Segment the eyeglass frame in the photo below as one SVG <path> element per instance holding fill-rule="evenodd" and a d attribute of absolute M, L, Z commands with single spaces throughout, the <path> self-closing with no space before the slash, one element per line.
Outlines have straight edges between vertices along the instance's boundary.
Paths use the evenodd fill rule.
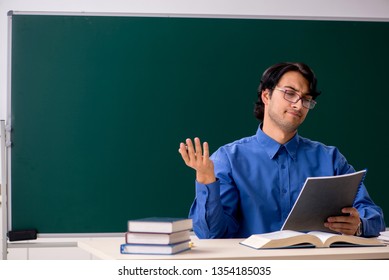
<path fill-rule="evenodd" d="M 310 100 L 306 99 L 297 92 L 296 90 L 283 88 L 279 87 L 276 86 L 274 89 L 278 90 L 284 93 L 283 97 L 284 97 L 285 100 L 293 104 L 295 104 L 299 101 L 302 100 L 302 106 L 305 108 L 310 110 L 314 108 L 317 103 L 316 101 L 312 99 Z M 296 101 L 292 101 L 286 98 L 286 95 L 287 91 L 292 91 L 293 93 L 299 97 Z M 308 102 L 309 104 L 309 106 L 304 105 L 304 102 Z"/>

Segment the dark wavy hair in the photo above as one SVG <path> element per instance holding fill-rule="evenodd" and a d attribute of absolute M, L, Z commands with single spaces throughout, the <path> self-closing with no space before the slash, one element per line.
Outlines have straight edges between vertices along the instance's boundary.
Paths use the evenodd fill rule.
<path fill-rule="evenodd" d="M 275 87 L 278 83 L 282 76 L 286 73 L 291 71 L 295 71 L 301 73 L 307 80 L 309 84 L 309 91 L 314 100 L 321 92 L 317 91 L 317 80 L 315 75 L 311 68 L 307 65 L 300 62 L 296 63 L 288 62 L 282 62 L 274 65 L 265 70 L 262 76 L 257 92 L 258 98 L 255 104 L 254 111 L 254 115 L 258 120 L 262 121 L 264 117 L 264 104 L 261 96 L 263 90 L 269 89 L 271 95 Z"/>

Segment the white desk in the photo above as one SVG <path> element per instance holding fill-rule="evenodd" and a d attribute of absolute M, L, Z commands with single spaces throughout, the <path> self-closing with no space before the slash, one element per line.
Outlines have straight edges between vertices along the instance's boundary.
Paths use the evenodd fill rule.
<path fill-rule="evenodd" d="M 308 259 L 327 259 L 331 260 L 340 259 L 389 259 L 389 246 L 381 247 L 358 247 L 336 248 L 318 248 L 296 249 L 277 249 L 257 250 L 238 244 L 243 239 L 214 239 L 200 240 L 196 237 L 192 237 L 195 246 L 190 250 L 174 255 L 160 255 L 120 254 L 120 244 L 124 243 L 124 238 L 110 238 L 96 238 L 92 240 L 82 241 L 78 241 L 78 246 L 100 259 L 132 260 L 136 259 L 140 260 L 155 259 L 179 259 L 183 260 L 194 259 L 266 259 L 282 260 L 293 259 L 303 260 Z"/>

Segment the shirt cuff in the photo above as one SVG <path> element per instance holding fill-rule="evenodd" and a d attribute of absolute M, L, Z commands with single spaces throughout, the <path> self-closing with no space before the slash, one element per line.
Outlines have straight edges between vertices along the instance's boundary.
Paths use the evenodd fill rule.
<path fill-rule="evenodd" d="M 210 184 L 202 184 L 196 181 L 196 195 L 197 199 L 199 199 L 203 200 L 210 201 L 220 200 L 220 181 L 217 179 L 216 181 Z"/>

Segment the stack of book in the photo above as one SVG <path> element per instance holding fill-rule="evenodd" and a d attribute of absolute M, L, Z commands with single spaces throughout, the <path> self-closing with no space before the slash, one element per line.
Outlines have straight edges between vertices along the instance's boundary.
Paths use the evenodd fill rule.
<path fill-rule="evenodd" d="M 192 220 L 184 218 L 171 218 L 154 217 L 150 218 L 147 218 L 128 221 L 128 230 L 125 235 L 125 244 L 121 244 L 120 250 L 122 254 L 176 254 L 190 249 L 190 231 L 192 228 Z"/>

